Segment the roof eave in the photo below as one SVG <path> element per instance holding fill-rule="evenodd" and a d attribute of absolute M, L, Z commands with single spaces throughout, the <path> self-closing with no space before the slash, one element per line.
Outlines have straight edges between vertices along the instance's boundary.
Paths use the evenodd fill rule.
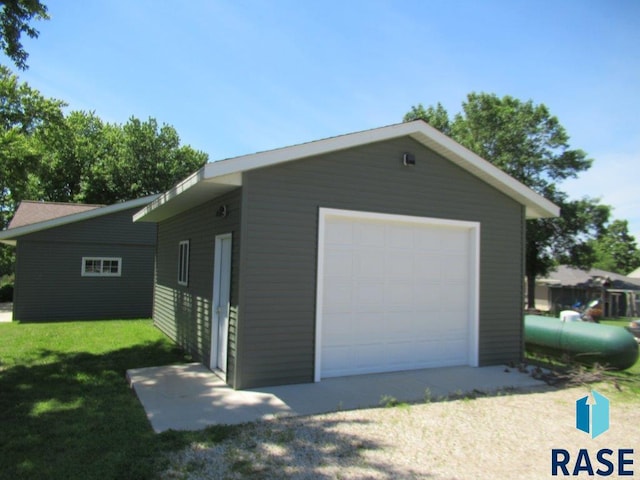
<path fill-rule="evenodd" d="M 91 219 L 129 209 L 140 207 L 148 203 L 158 195 L 152 195 L 107 206 L 52 219 L 6 230 L 0 232 L 0 243 L 11 245 L 15 245 L 18 238 L 25 235 L 69 224 Z"/>
<path fill-rule="evenodd" d="M 133 215 L 133 222 L 158 222 L 187 210 L 205 202 L 210 199 L 242 186 L 242 172 L 236 172 L 225 175 L 215 176 L 207 176 L 206 165 L 168 191 L 162 194 L 144 208 Z"/>
<path fill-rule="evenodd" d="M 524 205 L 526 218 L 530 219 L 555 217 L 559 215 L 559 207 L 511 177 L 495 166 L 464 147 L 421 120 L 417 120 L 301 144 L 209 163 L 170 190 L 166 192 L 144 209 L 134 215 L 134 221 L 158 221 L 215 197 L 218 193 L 228 190 L 219 186 L 232 186 L 237 187 L 242 185 L 242 173 L 250 170 L 347 149 L 370 143 L 384 141 L 404 136 L 409 136 L 458 165 L 462 168 Z M 185 197 L 180 201 L 179 196 Z"/>

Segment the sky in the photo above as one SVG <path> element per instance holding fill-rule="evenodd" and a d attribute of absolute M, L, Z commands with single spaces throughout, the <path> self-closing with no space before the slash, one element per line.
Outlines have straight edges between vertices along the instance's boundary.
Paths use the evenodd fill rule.
<path fill-rule="evenodd" d="M 66 101 L 70 110 L 93 111 L 106 122 L 125 123 L 132 115 L 144 120 L 151 117 L 175 127 L 183 143 L 208 153 L 212 161 L 396 123 L 415 105 L 442 105 L 452 114 L 457 113 L 469 92 L 488 92 L 546 105 L 568 132 L 571 147 L 584 150 L 593 161 L 592 169 L 560 185 L 573 198 L 594 197 L 614 207 L 613 218 L 629 220 L 630 232 L 640 241 L 640 2 L 636 0 L 480 0 L 314 0 L 191 0 L 183 2 L 164 0 L 42 0 L 49 10 L 51 20 L 33 23 L 40 32 L 38 40 L 24 39 L 30 69 L 16 74 L 46 96 Z"/>

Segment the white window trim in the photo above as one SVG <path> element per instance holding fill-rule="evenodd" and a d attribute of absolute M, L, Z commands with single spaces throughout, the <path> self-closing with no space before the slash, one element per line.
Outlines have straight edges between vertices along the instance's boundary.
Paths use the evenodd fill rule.
<path fill-rule="evenodd" d="M 179 241 L 178 260 L 178 272 L 177 281 L 178 285 L 184 286 L 188 286 L 189 276 L 190 247 L 190 240 Z M 183 251 L 183 245 L 185 247 Z"/>
<path fill-rule="evenodd" d="M 120 277 L 122 274 L 122 257 L 82 257 L 81 272 L 81 276 L 86 277 Z M 100 261 L 101 263 L 105 261 L 116 261 L 118 264 L 118 273 L 106 272 L 86 272 L 86 260 L 96 261 Z"/>

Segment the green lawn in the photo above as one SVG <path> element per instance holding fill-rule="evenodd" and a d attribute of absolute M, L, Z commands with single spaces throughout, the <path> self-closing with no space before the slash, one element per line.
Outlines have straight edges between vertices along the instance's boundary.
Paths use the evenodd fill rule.
<path fill-rule="evenodd" d="M 142 407 L 125 381 L 126 369 L 177 363 L 187 360 L 181 351 L 152 325 L 150 320 L 114 320 L 110 321 L 43 323 L 0 323 L 0 480 L 38 479 L 83 480 L 140 480 L 156 478 L 159 470 L 163 468 L 166 451 L 181 449 L 193 441 L 206 444 L 215 443 L 235 434 L 238 427 L 215 426 L 198 432 L 167 432 L 157 435 L 150 428 Z M 636 401 L 640 392 L 640 361 L 633 367 L 623 372 L 607 372 L 608 380 L 617 379 L 624 388 L 620 394 L 622 399 Z"/>
<path fill-rule="evenodd" d="M 150 320 L 114 320 L 106 321 L 20 324 L 14 323 L 0 324 L 0 479 L 101 479 L 138 479 L 153 478 L 159 466 L 160 452 L 168 448 L 177 448 L 188 442 L 188 435 L 172 433 L 157 436 L 150 428 L 143 409 L 125 381 L 126 369 L 184 362 L 186 357 L 152 325 Z"/>

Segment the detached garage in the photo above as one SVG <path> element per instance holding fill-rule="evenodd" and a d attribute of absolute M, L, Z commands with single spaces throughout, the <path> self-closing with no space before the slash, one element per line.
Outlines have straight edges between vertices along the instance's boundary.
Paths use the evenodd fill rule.
<path fill-rule="evenodd" d="M 13 305 L 13 320 L 27 321 L 86 320 L 120 318 L 148 318 L 152 310 L 153 280 L 156 228 L 154 224 L 136 224 L 132 222 L 132 215 L 156 197 L 150 196 L 107 206 L 33 201 L 21 202 L 8 228 L 0 233 L 0 242 L 16 247 L 16 269 Z"/>
<path fill-rule="evenodd" d="M 211 163 L 134 215 L 136 221 L 158 223 L 158 235 L 153 317 L 156 325 L 235 388 L 318 381 L 330 377 L 455 365 L 488 366 L 522 358 L 525 219 L 557 216 L 559 208 L 420 120 Z"/>

